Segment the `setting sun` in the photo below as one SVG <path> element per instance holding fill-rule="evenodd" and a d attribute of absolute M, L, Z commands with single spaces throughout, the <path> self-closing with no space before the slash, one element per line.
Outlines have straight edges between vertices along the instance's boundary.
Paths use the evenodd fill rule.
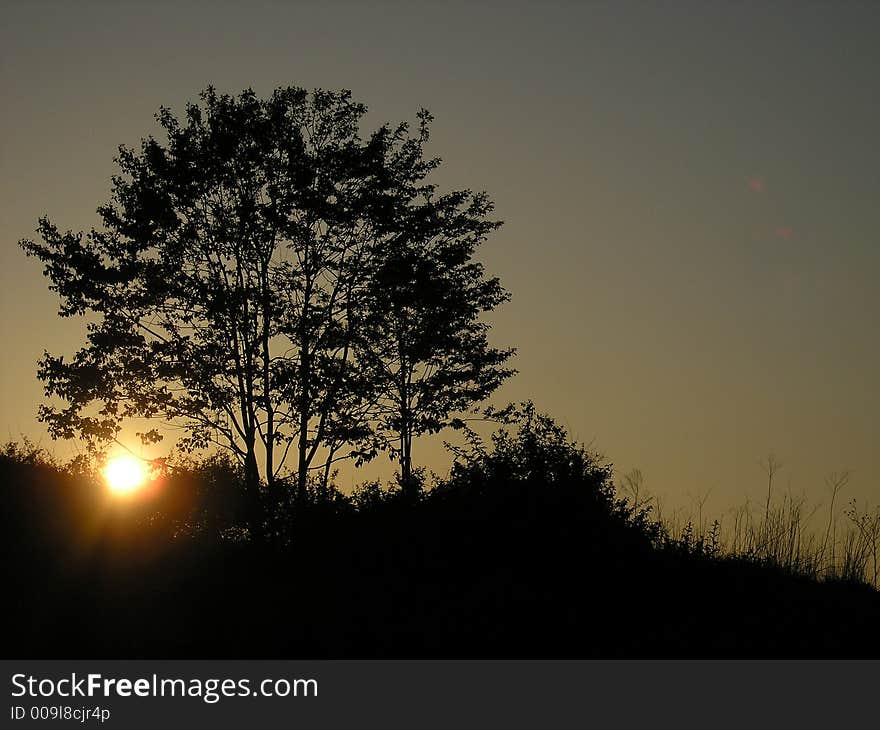
<path fill-rule="evenodd" d="M 147 471 L 141 460 L 131 455 L 122 455 L 111 458 L 107 463 L 103 472 L 108 485 L 113 492 L 120 494 L 130 493 L 143 485 L 147 478 Z"/>

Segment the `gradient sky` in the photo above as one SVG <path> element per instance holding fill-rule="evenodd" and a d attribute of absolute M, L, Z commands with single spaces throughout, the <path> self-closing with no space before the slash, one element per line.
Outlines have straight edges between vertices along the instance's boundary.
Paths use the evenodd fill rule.
<path fill-rule="evenodd" d="M 852 469 L 847 496 L 879 500 L 880 298 L 880 144 L 878 3 L 613 2 L 591 3 L 241 2 L 4 2 L 0 36 L 3 100 L 0 141 L 0 298 L 2 437 L 49 438 L 34 416 L 41 395 L 34 364 L 44 350 L 72 353 L 83 337 L 79 324 L 55 317 L 56 303 L 35 261 L 26 259 L 15 242 L 32 235 L 39 215 L 47 213 L 60 228 L 85 229 L 97 223 L 95 208 L 107 200 L 117 144 L 133 144 L 157 128 L 151 117 L 161 104 L 178 111 L 209 83 L 229 93 L 251 86 L 262 95 L 281 85 L 349 89 L 370 108 L 369 124 L 413 118 L 421 105 L 436 115 L 430 152 L 444 157 L 438 184 L 488 190 L 505 225 L 483 248 L 482 258 L 514 296 L 494 317 L 494 344 L 518 346 L 517 375 L 495 401 L 531 399 L 613 461 L 619 473 L 639 466 L 651 489 L 679 505 L 711 490 L 706 508 L 718 512 L 763 492 L 760 458 L 772 451 L 784 465 L 779 484 L 822 500 L 828 472 Z M 415 458 L 441 471 L 448 458 L 433 445 L 416 445 Z"/>

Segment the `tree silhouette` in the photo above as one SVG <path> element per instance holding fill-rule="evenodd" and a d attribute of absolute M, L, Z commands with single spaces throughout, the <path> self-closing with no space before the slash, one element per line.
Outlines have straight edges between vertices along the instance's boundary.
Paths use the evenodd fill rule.
<path fill-rule="evenodd" d="M 378 389 L 375 432 L 379 445 L 400 462 L 402 488 L 407 493 L 419 488 L 412 471 L 412 438 L 462 423 L 453 415 L 486 398 L 515 371 L 502 367 L 514 350 L 490 348 L 487 338 L 488 325 L 479 318 L 509 297 L 496 278 L 485 279 L 482 265 L 473 259 L 475 249 L 500 223 L 485 219 L 494 208 L 486 195 L 460 191 L 434 198 L 432 187 L 426 186 L 417 192 L 425 201 L 397 218 L 406 224 L 390 249 L 377 259 L 378 267 L 371 281 L 366 347 L 359 348 L 358 357 L 368 368 L 373 385 Z"/>
<path fill-rule="evenodd" d="M 214 444 L 229 450 L 244 467 L 251 530 L 258 536 L 263 527 L 261 476 L 273 497 L 291 499 L 278 477 L 292 460 L 297 496 L 305 500 L 309 471 L 345 458 L 368 460 L 388 445 L 388 429 L 398 432 L 404 480 L 409 479 L 412 436 L 447 425 L 447 414 L 485 396 L 510 372 L 499 368 L 510 352 L 489 349 L 478 316 L 506 298 L 497 280 L 483 281 L 481 267 L 470 260 L 475 247 L 496 224 L 484 221 L 492 206 L 485 196 L 462 192 L 435 198 L 434 187 L 423 182 L 440 161 L 422 157 L 431 117 L 422 110 L 416 136 L 406 124 L 382 126 L 363 140 L 358 131 L 366 106 L 352 101 L 350 93 L 281 88 L 262 101 L 250 89 L 233 98 L 209 87 L 179 120 L 165 107 L 156 116 L 168 140 L 144 139 L 139 150 L 120 146 L 111 202 L 97 209 L 103 226 L 86 234 L 59 231 L 45 216 L 39 222 L 40 241 L 22 240 L 20 246 L 45 264 L 45 274 L 61 298 L 60 316 L 90 315 L 86 344 L 70 360 L 45 353 L 37 371 L 48 396 L 58 396 L 65 405 L 44 404 L 39 413 L 53 437 L 81 437 L 96 446 L 116 437 L 125 418 L 157 418 L 182 430 L 181 446 L 191 451 Z M 139 434 L 146 443 L 162 439 L 158 428 Z M 389 380 L 379 364 L 398 363 Z M 385 407 L 389 398 L 399 405 L 392 419 Z M 432 370 L 416 379 L 420 364 Z"/>

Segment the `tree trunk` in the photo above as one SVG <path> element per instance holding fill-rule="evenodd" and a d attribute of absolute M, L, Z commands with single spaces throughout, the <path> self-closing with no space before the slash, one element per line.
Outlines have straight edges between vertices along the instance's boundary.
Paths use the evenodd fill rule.
<path fill-rule="evenodd" d="M 248 525 L 252 537 L 256 542 L 261 542 L 266 538 L 263 523 L 263 516 L 262 501 L 260 491 L 260 477 L 253 442 L 248 447 L 245 459 L 245 479 L 246 509 Z"/>
<path fill-rule="evenodd" d="M 327 501 L 329 494 L 329 478 L 332 466 L 334 456 L 336 452 L 336 448 L 331 448 L 324 466 L 321 484 L 322 491 L 321 496 L 322 500 Z"/>
<path fill-rule="evenodd" d="M 412 445 L 412 427 L 410 421 L 410 415 L 407 409 L 403 409 L 401 415 L 400 448 L 401 486 L 404 497 L 408 500 L 415 500 L 418 496 L 418 485 L 413 477 L 411 453 Z"/>
<path fill-rule="evenodd" d="M 300 379 L 301 395 L 299 407 L 299 430 L 298 453 L 297 491 L 297 502 L 301 505 L 307 501 L 308 451 L 309 405 L 309 373 L 308 352 L 302 346 L 300 358 Z"/>
<path fill-rule="evenodd" d="M 401 442 L 401 457 L 400 461 L 401 467 L 401 477 L 402 487 L 407 497 L 412 498 L 416 497 L 417 487 L 412 477 L 411 454 L 411 440 L 406 436 L 402 435 Z"/>

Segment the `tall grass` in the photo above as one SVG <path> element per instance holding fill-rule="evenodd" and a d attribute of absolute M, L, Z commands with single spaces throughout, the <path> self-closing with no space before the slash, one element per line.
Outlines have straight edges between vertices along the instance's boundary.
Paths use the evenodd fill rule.
<path fill-rule="evenodd" d="M 820 580 L 841 580 L 864 583 L 880 589 L 880 506 L 863 505 L 853 498 L 841 506 L 842 495 L 850 480 L 847 472 L 830 474 L 825 480 L 829 498 L 826 505 L 809 503 L 805 496 L 789 492 L 776 493 L 773 479 L 781 466 L 771 458 L 764 462 L 768 476 L 767 495 L 759 505 L 748 501 L 710 522 L 703 509 L 707 494 L 694 499 L 690 509 L 665 510 L 660 498 L 648 492 L 643 474 L 637 469 L 625 474 L 618 484 L 619 492 L 631 505 L 650 510 L 659 527 L 659 540 L 667 546 L 715 556 L 742 559 L 783 569 L 788 572 Z"/>

